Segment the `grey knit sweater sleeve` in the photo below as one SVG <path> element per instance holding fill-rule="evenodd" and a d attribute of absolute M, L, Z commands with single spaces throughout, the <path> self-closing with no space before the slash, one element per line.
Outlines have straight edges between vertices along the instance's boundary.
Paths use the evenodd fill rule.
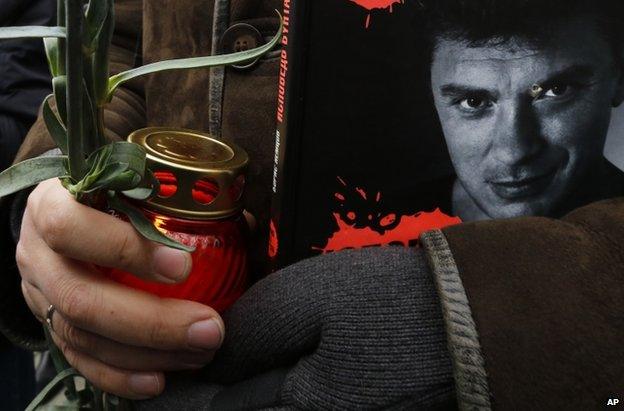
<path fill-rule="evenodd" d="M 186 404 L 202 404 L 202 409 L 259 409 L 275 407 L 289 409 L 445 409 L 455 407 L 451 360 L 448 354 L 444 322 L 432 275 L 424 251 L 399 247 L 384 247 L 333 253 L 306 260 L 277 272 L 256 284 L 225 315 L 226 339 L 213 364 L 207 368 L 203 377 L 179 385 L 172 375 L 172 385 L 161 397 L 141 405 L 142 409 L 189 409 Z"/>

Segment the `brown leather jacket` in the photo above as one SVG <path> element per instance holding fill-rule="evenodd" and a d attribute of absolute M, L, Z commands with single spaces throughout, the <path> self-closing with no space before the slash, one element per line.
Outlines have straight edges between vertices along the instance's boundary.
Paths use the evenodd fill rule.
<path fill-rule="evenodd" d="M 560 220 L 534 217 L 466 224 L 425 234 L 422 239 L 429 256 L 436 280 L 446 322 L 449 349 L 453 360 L 458 403 L 462 409 L 596 409 L 604 407 L 610 398 L 621 398 L 624 392 L 624 286 L 624 197 L 595 203 L 576 210 Z"/>
<path fill-rule="evenodd" d="M 598 203 L 576 211 L 562 220 L 535 218 L 473 223 L 424 234 L 422 241 L 431 261 L 447 322 L 449 349 L 454 360 L 456 387 L 459 405 L 465 409 L 593 409 L 605 404 L 610 397 L 624 394 L 624 281 L 624 199 Z M 258 240 L 266 239 L 268 217 L 278 57 L 272 54 L 247 71 L 227 69 L 223 91 L 211 92 L 209 87 L 216 77 L 205 69 L 154 75 L 142 82 L 132 83 L 118 92 L 105 113 L 110 139 L 121 139 L 134 129 L 148 125 L 164 125 L 209 130 L 218 123 L 219 113 L 210 115 L 208 108 L 221 106 L 220 135 L 244 147 L 254 159 L 249 177 L 248 209 L 259 218 Z M 170 58 L 211 54 L 214 0 L 146 0 L 116 0 L 117 28 L 113 51 L 113 72 L 130 67 L 140 60 L 144 63 Z M 273 34 L 279 25 L 273 9 L 280 9 L 278 0 L 231 0 L 229 11 L 229 25 L 244 22 L 254 25 L 266 36 Z M 40 119 L 29 134 L 18 155 L 17 161 L 38 155 L 54 147 Z M 259 254 L 267 248 L 260 241 Z"/>

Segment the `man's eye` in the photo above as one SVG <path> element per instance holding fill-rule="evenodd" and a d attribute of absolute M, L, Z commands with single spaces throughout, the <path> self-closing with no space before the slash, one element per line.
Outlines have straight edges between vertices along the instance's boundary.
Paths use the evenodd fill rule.
<path fill-rule="evenodd" d="M 563 84 L 558 84 L 553 86 L 546 90 L 545 94 L 544 92 L 544 97 L 559 97 L 565 94 L 569 89 L 569 85 Z"/>
<path fill-rule="evenodd" d="M 486 100 L 482 98 L 476 97 L 469 97 L 471 98 L 466 98 L 460 101 L 459 104 L 462 109 L 470 111 L 478 110 L 486 107 L 488 104 Z"/>

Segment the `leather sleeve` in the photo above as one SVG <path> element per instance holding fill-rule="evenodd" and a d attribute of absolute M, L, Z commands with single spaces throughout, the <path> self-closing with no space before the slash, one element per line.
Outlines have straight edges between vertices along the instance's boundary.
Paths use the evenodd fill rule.
<path fill-rule="evenodd" d="M 624 198 L 595 203 L 577 210 L 560 220 L 535 217 L 472 223 L 444 229 L 443 233 L 450 252 L 446 271 L 440 270 L 438 291 L 457 307 L 458 295 L 464 293 L 468 304 L 461 309 L 448 310 L 449 318 L 461 310 L 461 314 L 451 326 L 474 324 L 474 338 L 469 357 L 458 351 L 458 359 L 474 361 L 480 353 L 485 374 L 481 377 L 493 409 L 540 409 L 546 406 L 555 409 L 596 409 L 624 387 L 624 280 Z M 464 383 L 476 380 L 474 363 L 464 369 Z M 448 280 L 452 275 L 452 265 L 458 275 L 450 286 Z"/>

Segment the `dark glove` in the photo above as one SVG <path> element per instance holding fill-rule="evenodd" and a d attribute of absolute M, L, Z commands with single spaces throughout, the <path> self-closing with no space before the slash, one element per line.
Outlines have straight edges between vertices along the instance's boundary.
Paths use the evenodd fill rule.
<path fill-rule="evenodd" d="M 335 253 L 303 261 L 271 275 L 254 286 L 225 314 L 226 338 L 212 365 L 207 370 L 207 376 L 213 383 L 230 384 L 214 396 L 210 409 L 257 409 L 271 407 L 313 409 L 426 409 L 455 407 L 451 362 L 447 350 L 442 314 L 432 278 L 422 250 L 387 247 Z"/>
<path fill-rule="evenodd" d="M 174 410 L 178 411 L 189 410 L 196 411 L 211 410 L 210 404 L 213 398 L 223 387 L 217 384 L 211 384 L 204 381 L 195 373 L 190 372 L 186 373 L 167 373 L 165 391 L 159 396 L 152 399 L 140 401 L 134 401 L 134 411 L 169 411 Z"/>

